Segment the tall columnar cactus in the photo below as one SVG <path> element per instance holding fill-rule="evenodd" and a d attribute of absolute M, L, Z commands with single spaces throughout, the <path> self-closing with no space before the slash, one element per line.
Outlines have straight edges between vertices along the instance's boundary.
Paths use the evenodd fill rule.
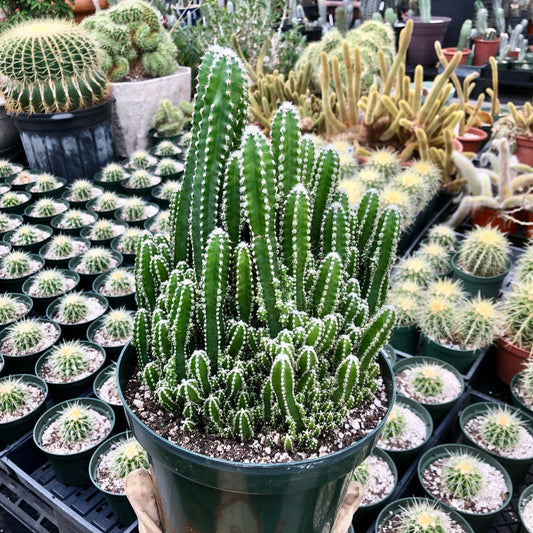
<path fill-rule="evenodd" d="M 49 113 L 64 112 L 98 104 L 107 97 L 107 81 L 106 76 L 100 65 L 101 52 L 93 39 L 89 34 L 70 22 L 59 20 L 44 19 L 24 22 L 3 33 L 0 39 L 0 89 L 5 99 L 6 108 L 15 113 Z"/>
<path fill-rule="evenodd" d="M 193 137 L 182 186 L 171 203 L 171 230 L 169 238 L 162 235 L 148 236 L 139 243 L 135 272 L 138 306 L 132 339 L 138 353 L 142 379 L 164 407 L 183 414 L 184 430 L 199 429 L 232 438 L 245 438 L 275 428 L 283 433 L 284 447 L 313 448 L 320 436 L 340 425 L 348 410 L 375 393 L 379 368 L 375 360 L 395 321 L 394 308 L 384 305 L 388 278 L 399 234 L 399 212 L 394 208 L 379 209 L 377 192 L 371 190 L 358 208 L 351 207 L 338 192 L 339 156 L 330 146 L 315 155 L 306 138 L 300 138 L 297 110 L 290 104 L 284 104 L 272 120 L 272 140 L 270 144 L 256 126 L 244 127 L 248 92 L 244 67 L 231 51 L 215 47 L 207 53 L 200 69 L 192 132 Z"/>

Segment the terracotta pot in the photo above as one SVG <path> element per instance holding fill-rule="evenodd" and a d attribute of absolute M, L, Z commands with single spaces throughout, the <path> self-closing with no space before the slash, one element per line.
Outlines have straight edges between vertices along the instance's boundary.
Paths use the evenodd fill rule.
<path fill-rule="evenodd" d="M 510 51 L 508 52 L 508 56 L 511 57 L 518 58 L 519 52 L 520 51 L 516 50 L 514 51 Z"/>
<path fill-rule="evenodd" d="M 457 47 L 450 47 L 442 49 L 442 51 L 444 56 L 449 63 L 452 60 L 454 55 L 457 51 Z M 460 62 L 459 65 L 466 65 L 468 60 L 468 58 L 472 51 L 471 49 L 464 49 L 460 52 L 462 53 L 462 57 Z"/>
<path fill-rule="evenodd" d="M 497 374 L 500 380 L 509 385 L 513 377 L 525 367 L 525 363 L 531 353 L 526 350 L 521 348 L 510 343 L 498 335 L 495 345 L 496 354 Z"/>
<path fill-rule="evenodd" d="M 464 149 L 462 142 L 458 139 L 457 138 L 452 141 L 453 150 L 457 152 L 462 153 Z"/>
<path fill-rule="evenodd" d="M 74 14 L 74 18 L 76 23 L 80 23 L 83 19 L 95 13 L 95 6 L 93 0 L 74 0 L 74 2 L 67 0 L 67 4 L 71 6 Z M 98 0 L 98 2 L 100 9 L 104 9 L 108 7 L 108 0 Z"/>
<path fill-rule="evenodd" d="M 456 137 L 461 143 L 463 147 L 464 151 L 469 152 L 477 153 L 480 149 L 483 142 L 488 137 L 488 133 L 478 128 L 472 127 L 467 130 L 464 135 Z"/>
<path fill-rule="evenodd" d="M 520 135 L 516 135 L 516 149 L 515 154 L 519 161 L 521 163 L 533 166 L 533 137 L 528 137 Z"/>
<path fill-rule="evenodd" d="M 501 211 L 490 207 L 481 206 L 474 209 L 472 213 L 472 224 L 480 226 L 491 226 L 505 233 L 511 234 L 515 234 L 518 228 L 517 223 L 511 220 L 504 218 Z"/>
<path fill-rule="evenodd" d="M 473 60 L 472 65 L 476 66 L 485 65 L 490 57 L 496 54 L 499 46 L 500 38 L 498 37 L 493 40 L 487 41 L 480 37 L 473 38 L 474 46 L 474 56 Z"/>
<path fill-rule="evenodd" d="M 522 209 L 522 218 L 524 222 L 529 225 L 525 225 L 526 234 L 527 238 L 532 239 L 533 239 L 533 211 L 524 209 L 523 211 Z"/>

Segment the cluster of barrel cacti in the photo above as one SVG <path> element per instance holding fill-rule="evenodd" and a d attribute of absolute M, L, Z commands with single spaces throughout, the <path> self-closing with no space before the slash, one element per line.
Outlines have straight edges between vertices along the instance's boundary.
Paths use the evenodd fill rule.
<path fill-rule="evenodd" d="M 256 126 L 245 127 L 248 93 L 246 70 L 232 51 L 215 46 L 207 53 L 201 65 L 193 118 L 192 141 L 181 189 L 171 202 L 171 231 L 168 238 L 161 234 L 144 238 L 138 248 L 135 277 L 139 309 L 135 318 L 133 343 L 137 351 L 142 378 L 163 406 L 183 415 L 183 428 L 188 431 L 196 427 L 228 437 L 248 438 L 260 431 L 279 430 L 285 449 L 314 447 L 319 436 L 339 426 L 349 409 L 372 396 L 378 384 L 377 355 L 395 322 L 395 310 L 384 303 L 399 233 L 400 213 L 394 206 L 380 209 L 377 191 L 369 191 L 357 206 L 350 206 L 346 194 L 338 190 L 339 155 L 331 146 L 316 153 L 313 141 L 300 134 L 298 113 L 291 104 L 283 104 L 274 117 L 270 145 Z"/>

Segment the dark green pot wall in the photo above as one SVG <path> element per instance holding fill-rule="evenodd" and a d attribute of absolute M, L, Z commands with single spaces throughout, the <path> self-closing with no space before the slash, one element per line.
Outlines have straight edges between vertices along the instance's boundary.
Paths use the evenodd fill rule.
<path fill-rule="evenodd" d="M 374 431 L 352 446 L 321 458 L 287 464 L 254 465 L 217 460 L 181 448 L 160 437 L 146 427 L 126 405 L 126 414 L 134 435 L 149 455 L 155 481 L 164 533 L 184 533 L 191 530 L 197 533 L 214 533 L 223 521 L 229 531 L 233 524 L 237 529 L 248 533 L 274 531 L 281 533 L 321 533 L 328 530 L 333 523 L 351 478 L 352 472 L 372 451 L 384 421 Z M 136 354 L 129 344 L 122 354 L 117 367 L 120 394 L 124 402 L 122 393 L 136 366 Z M 391 368 L 380 354 L 380 361 L 391 405 L 394 401 L 395 391 Z"/>
<path fill-rule="evenodd" d="M 434 358 L 445 362 L 449 364 L 464 375 L 466 374 L 482 350 L 459 350 L 447 347 L 437 343 L 424 337 L 424 352 L 425 356 Z"/>
<path fill-rule="evenodd" d="M 389 343 L 396 349 L 408 354 L 415 355 L 417 351 L 418 337 L 418 333 L 416 325 L 412 325 L 410 326 L 395 326 L 392 333 Z"/>

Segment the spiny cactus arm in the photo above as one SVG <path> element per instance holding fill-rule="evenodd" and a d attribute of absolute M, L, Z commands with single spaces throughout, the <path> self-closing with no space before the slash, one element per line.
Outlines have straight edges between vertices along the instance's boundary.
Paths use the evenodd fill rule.
<path fill-rule="evenodd" d="M 516 193 L 522 190 L 527 190 L 533 188 L 533 172 L 528 174 L 524 174 L 512 179 L 511 184 L 511 189 L 512 193 Z"/>
<path fill-rule="evenodd" d="M 339 60 L 335 55 L 331 60 L 331 69 L 335 90 L 335 94 L 337 101 L 337 110 L 339 115 L 339 119 L 343 124 L 347 125 L 347 119 L 345 99 L 343 82 L 341 77 Z"/>
<path fill-rule="evenodd" d="M 241 217 L 241 194 L 240 177 L 241 173 L 240 162 L 241 156 L 238 152 L 234 152 L 228 159 L 224 183 L 222 214 L 224 228 L 227 232 L 233 247 L 240 241 Z"/>
<path fill-rule="evenodd" d="M 152 256 L 150 262 L 150 271 L 151 279 L 155 282 L 154 286 L 159 287 L 167 280 L 170 274 L 170 266 L 164 255 L 157 254 Z"/>
<path fill-rule="evenodd" d="M 229 355 L 235 358 L 239 356 L 245 347 L 247 342 L 247 327 L 246 323 L 242 321 L 236 321 L 230 322 L 227 333 L 227 350 Z"/>
<path fill-rule="evenodd" d="M 398 50 L 393 63 L 388 73 L 387 79 L 383 81 L 383 88 L 381 92 L 384 95 L 390 95 L 400 69 L 401 65 L 405 65 L 407 51 L 411 38 L 413 30 L 413 22 L 410 18 L 406 23 L 405 28 L 401 31 L 398 46 Z"/>
<path fill-rule="evenodd" d="M 379 192 L 375 189 L 370 189 L 363 197 L 357 209 L 356 215 L 354 218 L 352 226 L 352 239 L 357 245 L 360 257 L 364 257 L 367 253 L 367 249 L 370 245 L 378 216 L 379 204 Z"/>
<path fill-rule="evenodd" d="M 150 314 L 145 308 L 139 308 L 135 315 L 132 342 L 133 345 L 136 349 L 139 363 L 142 369 L 148 364 L 151 358 L 150 355 L 150 335 L 151 325 Z"/>
<path fill-rule="evenodd" d="M 348 355 L 341 363 L 337 369 L 336 374 L 337 387 L 332 396 L 332 401 L 337 404 L 342 400 L 344 403 L 348 403 L 354 387 L 358 384 L 359 378 L 359 360 L 353 355 Z"/>
<path fill-rule="evenodd" d="M 321 66 L 320 79 L 322 96 L 323 110 L 325 118 L 326 132 L 328 134 L 338 133 L 344 131 L 345 125 L 336 117 L 332 107 L 332 95 L 330 93 L 330 88 L 331 76 L 328 58 L 325 52 L 322 52 L 321 57 Z"/>
<path fill-rule="evenodd" d="M 365 300 L 363 300 L 356 292 L 350 292 L 345 298 L 342 310 L 343 326 L 343 330 L 347 331 L 350 326 L 354 325 L 358 327 L 362 326 L 368 320 L 368 306 Z"/>
<path fill-rule="evenodd" d="M 142 378 L 150 390 L 155 391 L 157 387 L 160 380 L 161 373 L 160 368 L 160 361 L 150 361 L 141 371 Z"/>
<path fill-rule="evenodd" d="M 299 149 L 300 161 L 298 167 L 298 182 L 304 185 L 309 190 L 311 190 L 312 182 L 312 171 L 315 159 L 315 145 L 313 139 L 309 136 L 304 135 L 300 139 L 300 145 Z"/>
<path fill-rule="evenodd" d="M 210 234 L 205 252 L 203 268 L 203 281 L 202 285 L 204 318 L 205 349 L 214 369 L 217 368 L 219 358 L 223 352 L 224 333 L 223 304 L 227 286 L 230 252 L 230 244 L 228 234 L 218 227 Z"/>
<path fill-rule="evenodd" d="M 254 432 L 254 419 L 252 411 L 250 409 L 242 408 L 237 411 L 235 416 L 234 423 L 234 430 L 235 434 L 243 439 L 247 439 L 253 436 Z"/>
<path fill-rule="evenodd" d="M 416 134 L 416 138 L 418 142 L 418 150 L 421 160 L 430 160 L 429 146 L 427 137 L 425 132 L 421 129 L 417 129 L 415 133 Z"/>
<path fill-rule="evenodd" d="M 507 139 L 503 138 L 504 139 L 495 139 L 493 142 L 493 146 L 495 146 L 498 151 L 498 172 L 499 176 L 498 189 L 498 197 L 500 201 L 504 201 L 510 197 L 512 193 L 510 160 L 511 155 L 510 152 L 509 143 Z"/>
<path fill-rule="evenodd" d="M 333 202 L 326 211 L 322 227 L 322 255 L 325 256 L 331 252 L 336 252 L 340 257 L 343 262 L 345 262 L 347 253 L 347 247 L 351 244 L 347 239 L 349 236 L 347 222 L 345 212 L 342 205 L 338 202 Z"/>
<path fill-rule="evenodd" d="M 399 239 L 401 220 L 401 216 L 399 210 L 394 206 L 389 206 L 383 210 L 379 218 L 372 244 L 369 248 L 369 252 L 365 259 L 364 281 L 361 287 L 361 296 L 366 299 L 371 317 L 376 311 L 385 302 L 389 274 L 395 259 L 396 250 Z"/>
<path fill-rule="evenodd" d="M 196 381 L 200 386 L 202 390 L 202 397 L 208 397 L 211 391 L 210 378 L 210 361 L 205 350 L 195 350 L 187 363 L 187 375 L 196 380 Z"/>
<path fill-rule="evenodd" d="M 474 107 L 469 109 L 469 115 L 464 128 L 466 132 L 478 122 L 478 116 L 480 115 L 481 107 L 484 102 L 485 98 L 485 94 L 483 93 L 478 96 L 478 98 Z"/>
<path fill-rule="evenodd" d="M 334 312 L 339 302 L 340 292 L 340 286 L 342 270 L 342 263 L 341 259 L 337 253 L 331 252 L 326 256 L 322 262 L 316 282 L 313 295 L 313 310 L 316 317 L 323 317 Z"/>
<path fill-rule="evenodd" d="M 154 249 L 153 238 L 147 237 L 140 241 L 137 250 L 135 269 L 136 291 L 136 295 L 139 307 L 143 307 L 150 311 L 154 309 L 157 296 L 155 281 L 152 276 L 150 267 L 152 256 Z"/>
<path fill-rule="evenodd" d="M 235 288 L 236 292 L 235 297 L 237 308 L 237 312 L 240 319 L 245 323 L 249 323 L 251 319 L 253 302 L 254 290 L 252 267 L 252 260 L 250 247 L 247 243 L 241 242 L 237 247 L 234 255 L 235 275 Z"/>
<path fill-rule="evenodd" d="M 498 87 L 499 89 L 498 69 L 496 60 L 492 55 L 489 59 L 489 63 L 491 68 L 492 78 L 492 88 L 486 90 L 491 98 L 491 115 L 494 117 L 500 115 L 500 105 Z"/>

